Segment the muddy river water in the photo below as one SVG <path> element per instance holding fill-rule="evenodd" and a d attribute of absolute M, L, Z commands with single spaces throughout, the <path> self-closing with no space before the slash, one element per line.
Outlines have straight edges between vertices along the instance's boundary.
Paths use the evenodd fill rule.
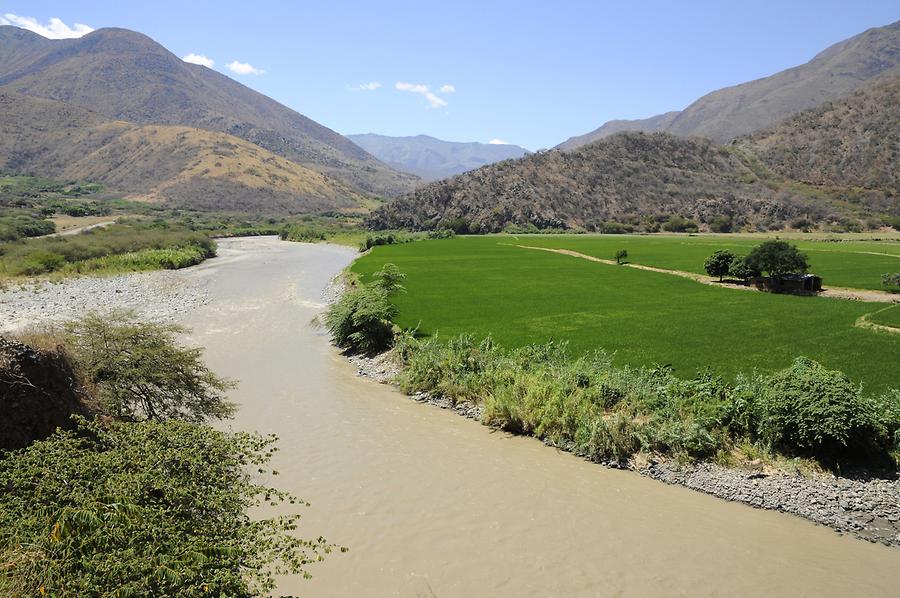
<path fill-rule="evenodd" d="M 280 435 L 274 483 L 308 500 L 312 506 L 302 509 L 302 535 L 319 536 L 350 548 L 310 567 L 311 580 L 282 578 L 278 592 L 327 597 L 392 596 L 455 597 L 510 596 L 900 596 L 900 551 L 841 536 L 828 529 L 785 514 L 758 510 L 589 463 L 534 441 L 497 432 L 444 410 L 412 401 L 391 388 L 360 378 L 311 321 L 323 308 L 321 294 L 329 280 L 353 260 L 355 251 L 335 246 L 283 243 L 271 238 L 226 240 L 220 244 L 220 257 L 195 269 L 193 276 L 205 277 L 212 301 L 186 319 L 213 370 L 241 381 L 232 396 L 241 406 L 231 427 Z"/>

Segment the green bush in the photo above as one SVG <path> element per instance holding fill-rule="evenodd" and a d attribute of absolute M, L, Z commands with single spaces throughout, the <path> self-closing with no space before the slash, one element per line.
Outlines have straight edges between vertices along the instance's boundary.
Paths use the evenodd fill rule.
<path fill-rule="evenodd" d="M 274 437 L 265 438 L 247 433 L 228 433 L 184 422 L 90 423 L 78 419 L 76 431 L 60 432 L 21 451 L 0 454 L 0 591 L 0 596 L 263 596 L 275 589 L 274 574 L 306 574 L 305 567 L 333 549 L 323 538 L 308 541 L 295 536 L 299 515 L 260 519 L 251 518 L 247 511 L 264 504 L 295 503 L 294 497 L 259 483 L 247 466 L 262 473 L 274 449 Z"/>
<path fill-rule="evenodd" d="M 374 273 L 375 281 L 368 285 L 364 285 L 344 293 L 340 299 L 329 307 L 324 318 L 324 323 L 336 345 L 352 351 L 367 354 L 374 354 L 391 347 L 395 334 L 395 326 L 393 320 L 397 314 L 397 308 L 391 301 L 391 296 L 404 289 L 401 285 L 404 276 L 394 264 L 385 264 L 381 271 Z"/>
<path fill-rule="evenodd" d="M 669 232 L 698 232 L 698 227 L 696 223 L 690 220 L 677 215 L 671 215 L 662 225 L 662 229 Z"/>
<path fill-rule="evenodd" d="M 900 272 L 895 272 L 893 273 L 887 273 L 883 274 L 881 278 L 883 286 L 887 289 L 895 292 L 900 290 Z"/>
<path fill-rule="evenodd" d="M 54 252 L 42 249 L 38 249 L 29 253 L 28 255 L 13 266 L 10 273 L 14 275 L 37 275 L 56 271 L 63 267 L 66 261 L 64 256 Z"/>
<path fill-rule="evenodd" d="M 800 357 L 790 367 L 772 376 L 764 400 L 761 434 L 772 443 L 785 449 L 822 457 L 832 457 L 848 451 L 868 451 L 879 443 L 874 403 L 863 396 L 861 388 L 853 384 L 842 372 L 828 370 L 816 362 Z"/>

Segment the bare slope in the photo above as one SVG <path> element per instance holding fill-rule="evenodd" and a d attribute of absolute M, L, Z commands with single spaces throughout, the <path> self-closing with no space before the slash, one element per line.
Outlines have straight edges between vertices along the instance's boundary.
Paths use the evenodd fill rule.
<path fill-rule="evenodd" d="M 244 140 L 227 134 L 174 125 L 139 125 L 123 121 L 107 121 L 100 115 L 85 109 L 57 102 L 0 91 L 0 171 L 33 174 L 65 179 L 83 179 L 101 181 L 111 188 L 141 199 L 166 202 L 184 207 L 299 212 L 315 212 L 356 209 L 367 199 L 354 189 L 321 173 L 290 161 Z"/>
<path fill-rule="evenodd" d="M 120 119 L 141 124 L 161 124 L 182 125 L 234 135 L 297 163 L 307 165 L 374 194 L 391 195 L 411 189 L 416 177 L 397 172 L 374 158 L 345 137 L 213 70 L 184 62 L 148 37 L 125 29 L 100 29 L 79 39 L 49 40 L 13 27 L 0 27 L 0 85 L 7 90 L 68 103 L 90 109 L 110 119 Z"/>

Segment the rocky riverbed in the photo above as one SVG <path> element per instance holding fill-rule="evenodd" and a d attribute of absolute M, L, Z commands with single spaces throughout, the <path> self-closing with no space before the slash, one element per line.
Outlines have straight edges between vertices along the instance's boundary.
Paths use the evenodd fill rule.
<path fill-rule="evenodd" d="M 646 464 L 602 463 L 606 466 L 630 469 L 640 474 L 666 483 L 679 485 L 727 500 L 743 503 L 756 508 L 775 510 L 795 515 L 869 541 L 891 546 L 900 546 L 900 480 L 873 478 L 856 479 L 825 474 L 805 475 L 785 473 L 768 473 L 728 468 L 708 463 L 685 465 L 670 461 L 659 461 Z M 376 357 L 352 356 L 347 357 L 357 369 L 357 374 L 385 384 L 392 384 L 402 370 L 387 352 Z M 481 421 L 481 406 L 467 402 L 454 404 L 450 399 L 417 392 L 409 398 L 454 411 L 462 416 Z M 572 447 L 556 447 L 567 451 Z"/>
<path fill-rule="evenodd" d="M 104 277 L 85 276 L 54 281 L 34 281 L 22 284 L 10 284 L 0 292 L 0 333 L 13 332 L 33 326 L 64 322 L 78 317 L 90 311 L 106 313 L 116 310 L 133 310 L 144 320 L 163 322 L 173 321 L 183 314 L 209 302 L 203 278 L 189 275 L 180 271 L 155 271 Z"/>

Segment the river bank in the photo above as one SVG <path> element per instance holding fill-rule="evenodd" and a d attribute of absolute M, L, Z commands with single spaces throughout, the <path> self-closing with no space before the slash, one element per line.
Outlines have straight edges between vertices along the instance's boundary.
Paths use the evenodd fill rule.
<path fill-rule="evenodd" d="M 322 330 L 309 324 L 324 309 L 323 289 L 357 254 L 351 249 L 261 238 L 222 240 L 218 257 L 175 274 L 200 287 L 208 300 L 170 317 L 193 329 L 186 342 L 205 348 L 204 359 L 212 370 L 240 381 L 229 397 L 239 404 L 231 428 L 279 435 L 278 449 L 272 464 L 281 474 L 265 481 L 310 501 L 311 507 L 285 507 L 284 514 L 301 512 L 300 534 L 305 537 L 323 536 L 351 549 L 310 567 L 313 578 L 280 577 L 277 594 L 333 596 L 511 596 L 800 596 L 892 595 L 900 584 L 896 551 L 844 536 L 785 513 L 754 509 L 626 472 L 600 467 L 525 437 L 500 432 L 410 400 L 388 385 L 373 384 L 330 345 Z M 387 364 L 378 364 L 381 375 L 390 374 Z"/>

